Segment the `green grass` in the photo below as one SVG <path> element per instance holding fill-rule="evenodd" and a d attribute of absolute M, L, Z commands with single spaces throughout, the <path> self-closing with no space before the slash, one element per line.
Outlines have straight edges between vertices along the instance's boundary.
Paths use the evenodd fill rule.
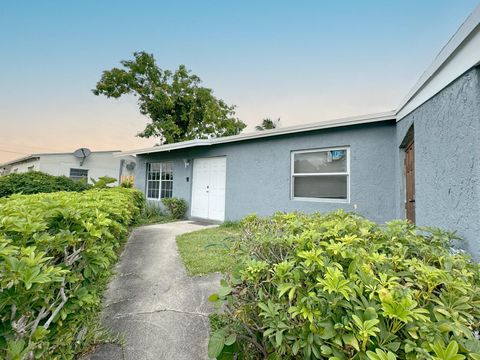
<path fill-rule="evenodd" d="M 218 272 L 223 273 L 230 270 L 235 264 L 235 258 L 230 255 L 230 249 L 234 240 L 240 235 L 240 230 L 237 224 L 233 223 L 229 223 L 218 227 L 201 230 L 180 235 L 176 237 L 177 244 L 181 257 L 189 275 L 200 275 Z"/>

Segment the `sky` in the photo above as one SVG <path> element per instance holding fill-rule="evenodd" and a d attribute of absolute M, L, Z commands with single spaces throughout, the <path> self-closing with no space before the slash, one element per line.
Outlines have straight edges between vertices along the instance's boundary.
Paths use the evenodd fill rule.
<path fill-rule="evenodd" d="M 47 1 L 1 0 L 0 5 L 0 162 L 32 153 L 61 151 L 70 152 L 82 146 L 95 150 L 127 150 L 155 145 L 156 140 L 135 137 L 149 120 L 140 114 L 134 97 L 123 97 L 117 100 L 95 95 L 91 92 L 103 71 L 119 65 L 120 60 L 131 59 L 134 51 L 146 51 L 154 54 L 161 69 L 174 69 L 183 63 L 203 80 L 203 85 L 214 90 L 214 94 L 236 108 L 236 115 L 249 126 L 244 131 L 249 132 L 266 117 L 281 118 L 281 127 L 391 110 L 396 107 L 468 15 L 478 4 L 478 0 L 296 0 L 253 0 L 231 1 L 226 0 L 128 1 L 117 0 Z"/>

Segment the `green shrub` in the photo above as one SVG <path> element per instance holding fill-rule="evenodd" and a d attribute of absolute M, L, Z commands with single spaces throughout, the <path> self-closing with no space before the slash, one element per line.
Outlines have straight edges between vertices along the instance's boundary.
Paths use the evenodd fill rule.
<path fill-rule="evenodd" d="M 58 192 L 49 194 L 15 195 L 0 200 L 0 359 L 71 359 L 96 340 L 102 293 L 112 272 L 112 267 L 117 258 L 117 253 L 128 232 L 128 227 L 139 214 L 144 203 L 143 195 L 137 190 L 117 188 L 114 189 L 92 190 L 79 193 L 71 192 Z"/>
<path fill-rule="evenodd" d="M 134 186 L 134 177 L 132 176 L 125 176 L 123 177 L 122 178 L 120 184 L 121 187 L 128 188 L 133 188 Z"/>
<path fill-rule="evenodd" d="M 162 202 L 169 212 L 173 219 L 184 219 L 187 208 L 187 203 L 184 199 L 176 198 L 164 198 L 163 197 Z"/>
<path fill-rule="evenodd" d="M 93 184 L 93 188 L 101 189 L 111 187 L 108 185 L 110 185 L 116 182 L 118 180 L 114 178 L 107 176 L 101 176 L 103 177 L 99 177 L 96 181 L 94 178 L 91 178 L 91 180 Z"/>
<path fill-rule="evenodd" d="M 393 221 L 381 227 L 356 215 L 339 211 L 328 215 L 279 214 L 271 218 L 248 217 L 243 222 L 243 235 L 237 246 L 236 258 L 244 260 L 238 270 L 223 280 L 219 293 L 211 295 L 211 300 L 225 305 L 214 323 L 217 330 L 213 332 L 209 344 L 209 356 L 225 359 L 292 359 L 296 358 L 341 360 L 346 359 L 392 360 L 397 359 L 430 359 L 443 360 L 480 359 L 479 325 L 480 307 L 479 265 L 471 261 L 466 254 L 452 249 L 453 234 L 435 229 L 420 229 L 405 221 Z"/>
<path fill-rule="evenodd" d="M 0 177 L 0 198 L 19 193 L 27 194 L 46 193 L 61 191 L 82 191 L 90 187 L 86 182 L 79 181 L 75 181 L 64 176 L 54 176 L 41 172 L 31 171 L 33 172 L 21 173 L 14 173 Z"/>
<path fill-rule="evenodd" d="M 136 225 L 146 225 L 159 223 L 163 223 L 172 220 L 172 218 L 164 212 L 164 210 L 157 203 L 153 202 L 147 202 L 136 222 Z"/>

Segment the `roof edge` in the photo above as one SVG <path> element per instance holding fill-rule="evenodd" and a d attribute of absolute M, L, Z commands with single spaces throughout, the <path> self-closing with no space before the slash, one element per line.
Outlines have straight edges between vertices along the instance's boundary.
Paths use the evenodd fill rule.
<path fill-rule="evenodd" d="M 472 35 L 480 28 L 480 5 L 477 5 L 450 39 L 442 48 L 428 68 L 421 75 L 413 87 L 402 100 L 397 108 L 397 122 L 410 113 L 451 83 L 456 78 L 450 79 L 449 77 L 438 86 L 444 86 L 436 90 L 431 90 L 432 94 L 428 95 L 428 99 L 415 104 L 413 108 L 404 110 L 419 94 L 442 70 L 455 56 L 469 40 Z M 457 78 L 467 71 L 480 63 L 480 58 L 469 62 L 471 63 L 468 67 L 458 71 Z"/>
<path fill-rule="evenodd" d="M 10 166 L 11 165 L 27 161 L 31 159 L 37 159 L 42 156 L 59 155 L 73 155 L 73 152 L 59 152 L 57 153 L 36 153 L 24 156 L 24 157 L 17 158 L 3 163 L 0 163 L 0 167 Z M 121 150 L 107 150 L 103 151 L 91 151 L 92 154 L 105 153 L 121 153 Z"/>
<path fill-rule="evenodd" d="M 180 142 L 176 143 L 126 151 L 122 152 L 116 156 L 138 155 L 175 150 L 199 146 L 207 146 L 225 143 L 235 142 L 290 134 L 339 127 L 363 124 L 391 120 L 395 120 L 395 111 L 388 111 L 379 113 L 355 116 L 305 124 L 285 127 L 276 129 L 253 132 L 230 136 L 207 139 L 199 139 Z"/>

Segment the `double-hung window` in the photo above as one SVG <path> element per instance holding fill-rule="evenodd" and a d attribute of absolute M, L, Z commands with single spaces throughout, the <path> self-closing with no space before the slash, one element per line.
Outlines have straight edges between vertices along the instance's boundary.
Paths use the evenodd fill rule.
<path fill-rule="evenodd" d="M 350 151 L 348 147 L 342 147 L 340 148 L 320 149 L 316 150 L 296 151 L 292 152 L 291 192 L 292 199 L 297 200 L 325 201 L 338 202 L 349 202 Z"/>
<path fill-rule="evenodd" d="M 173 166 L 172 162 L 157 162 L 155 163 L 147 163 L 146 186 L 146 197 L 149 199 L 157 199 L 168 198 L 172 197 L 173 191 Z"/>

